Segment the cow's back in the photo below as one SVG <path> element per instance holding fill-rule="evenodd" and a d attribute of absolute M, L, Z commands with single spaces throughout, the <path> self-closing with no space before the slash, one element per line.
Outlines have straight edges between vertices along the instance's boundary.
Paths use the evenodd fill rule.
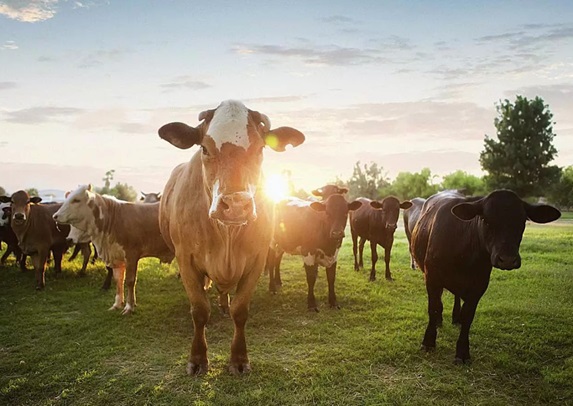
<path fill-rule="evenodd" d="M 413 232 L 415 226 L 419 219 L 425 199 L 417 197 L 410 200 L 412 206 L 408 210 L 404 210 L 403 215 L 403 219 L 406 233 L 409 241 L 411 240 L 411 236 Z"/>
<path fill-rule="evenodd" d="M 54 248 L 58 248 L 62 249 L 67 246 L 66 239 L 70 229 L 68 225 L 58 224 L 58 226 L 51 216 L 61 207 L 61 204 L 50 204 L 46 205 L 40 204 L 31 204 L 30 211 L 25 230 L 23 234 L 19 234 L 16 228 L 15 231 L 18 236 L 19 243 L 25 252 L 37 252 L 40 248 L 44 250 Z"/>

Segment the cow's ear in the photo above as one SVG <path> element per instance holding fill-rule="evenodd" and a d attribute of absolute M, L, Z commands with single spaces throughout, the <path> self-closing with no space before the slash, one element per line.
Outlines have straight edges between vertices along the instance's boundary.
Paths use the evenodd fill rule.
<path fill-rule="evenodd" d="M 33 203 L 37 204 L 41 202 L 43 198 L 36 196 L 30 198 L 30 202 Z"/>
<path fill-rule="evenodd" d="M 345 194 L 348 193 L 349 189 L 345 187 L 337 187 L 338 191 L 337 193 L 341 194 Z"/>
<path fill-rule="evenodd" d="M 375 200 L 370 202 L 370 206 L 374 208 L 375 209 L 382 209 L 383 205 L 381 202 Z"/>
<path fill-rule="evenodd" d="M 173 122 L 163 126 L 157 131 L 160 137 L 180 149 L 187 149 L 195 145 L 200 144 L 201 140 L 201 131 L 197 128 L 192 127 L 180 122 Z"/>
<path fill-rule="evenodd" d="M 323 203 L 319 202 L 312 202 L 310 205 L 310 207 L 314 210 L 318 212 L 322 212 L 326 210 L 326 207 Z"/>
<path fill-rule="evenodd" d="M 355 200 L 355 201 L 348 203 L 348 209 L 349 211 L 353 211 L 358 209 L 362 206 L 362 202 Z"/>
<path fill-rule="evenodd" d="M 556 220 L 561 217 L 561 212 L 557 209 L 551 206 L 547 205 L 534 205 L 524 202 L 525 210 L 528 217 L 531 221 L 538 223 L 546 223 L 551 222 Z"/>
<path fill-rule="evenodd" d="M 280 127 L 269 131 L 265 133 L 263 137 L 266 145 L 277 152 L 281 152 L 285 151 L 286 146 L 290 144 L 295 147 L 301 144 L 305 141 L 305 137 L 303 133 L 293 128 L 289 127 Z"/>
<path fill-rule="evenodd" d="M 11 206 L 6 206 L 8 207 L 3 207 L 2 210 L 5 214 L 10 214 L 11 212 Z"/>
<path fill-rule="evenodd" d="M 322 197 L 322 189 L 314 189 L 316 190 L 312 190 L 311 193 L 315 196 Z"/>
<path fill-rule="evenodd" d="M 406 210 L 412 207 L 412 205 L 411 201 L 405 201 L 400 204 L 400 208 L 404 209 L 405 210 Z"/>
<path fill-rule="evenodd" d="M 3 203 L 7 203 L 11 202 L 11 198 L 8 196 L 0 196 L 0 202 Z"/>
<path fill-rule="evenodd" d="M 466 203 L 461 203 L 454 206 L 451 210 L 452 214 L 458 218 L 462 220 L 467 221 L 471 220 L 475 217 L 483 214 L 483 210 L 481 202 L 477 201 L 478 202 Z"/>
<path fill-rule="evenodd" d="M 160 200 L 162 196 L 162 193 L 161 192 L 157 194 L 158 201 L 159 200 Z"/>

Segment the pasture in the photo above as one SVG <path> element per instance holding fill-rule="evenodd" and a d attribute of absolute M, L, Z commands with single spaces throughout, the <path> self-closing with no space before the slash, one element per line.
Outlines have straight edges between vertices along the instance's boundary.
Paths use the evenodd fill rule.
<path fill-rule="evenodd" d="M 392 255 L 393 283 L 383 279 L 383 260 L 378 265 L 379 280 L 370 284 L 367 271 L 354 272 L 349 230 L 340 256 L 336 287 L 341 310 L 328 309 L 325 271 L 321 267 L 315 292 L 321 311 L 313 314 L 306 311 L 306 282 L 301 258 L 286 255 L 283 264 L 283 287 L 276 296 L 268 294 L 268 277 L 262 276 L 252 302 L 247 328 L 247 340 L 253 372 L 245 377 L 233 377 L 226 371 L 233 329 L 231 320 L 218 312 L 215 290 L 210 292 L 212 313 L 207 332 L 211 372 L 202 377 L 189 377 L 185 372 L 192 331 L 188 300 L 176 273 L 176 266 L 160 265 L 157 259 L 140 260 L 137 311 L 130 317 L 107 311 L 113 302 L 114 291 L 100 292 L 105 270 L 102 264 L 90 265 L 87 277 L 79 278 L 80 259 L 72 263 L 64 261 L 62 274 L 56 277 L 51 269 L 47 271 L 45 292 L 35 292 L 33 271 L 23 274 L 13 265 L 0 270 L 0 405 L 110 405 L 178 405 L 294 405 L 465 404 L 470 405 L 573 404 L 573 216 L 569 215 L 552 225 L 528 224 L 521 248 L 523 267 L 514 271 L 494 270 L 489 288 L 478 307 L 470 336 L 473 363 L 466 365 L 453 365 L 458 328 L 449 323 L 453 296 L 444 292 L 444 325 L 438 332 L 437 351 L 427 354 L 419 350 L 427 320 L 426 295 L 421 272 L 409 269 L 409 258 L 403 226 L 398 229 Z M 369 266 L 369 248 L 365 249 L 365 265 Z"/>

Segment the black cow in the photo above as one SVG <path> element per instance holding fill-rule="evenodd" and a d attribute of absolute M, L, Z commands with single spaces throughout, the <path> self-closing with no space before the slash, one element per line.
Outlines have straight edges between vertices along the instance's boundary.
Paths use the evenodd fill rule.
<path fill-rule="evenodd" d="M 375 268 L 378 257 L 376 248 L 378 244 L 384 248 L 385 256 L 385 276 L 387 280 L 392 280 L 390 269 L 390 263 L 391 251 L 394 239 L 394 233 L 397 227 L 400 209 L 409 209 L 413 203 L 409 201 L 400 202 L 396 197 L 390 196 L 378 201 L 372 200 L 365 198 L 359 198 L 358 201 L 362 202 L 362 206 L 357 210 L 350 214 L 350 222 L 353 245 L 354 263 L 354 269 L 358 271 L 359 269 L 363 268 L 363 251 L 366 240 L 370 240 L 372 266 L 369 281 L 376 281 L 376 270 Z M 357 257 L 357 243 L 359 237 L 359 260 Z"/>
<path fill-rule="evenodd" d="M 329 184 L 326 185 L 317 189 L 314 189 L 311 193 L 315 196 L 320 197 L 323 199 L 321 200 L 326 200 L 330 195 L 335 194 L 345 194 L 349 191 L 346 187 L 342 187 L 337 185 Z"/>
<path fill-rule="evenodd" d="M 4 265 L 10 254 L 13 253 L 15 257 L 16 261 L 19 265 L 22 271 L 26 271 L 26 255 L 23 254 L 18 244 L 18 240 L 10 225 L 11 208 L 9 203 L 0 203 L 0 243 L 5 242 L 7 246 L 6 250 L 0 259 L 0 265 Z M 10 198 L 6 196 L 2 196 L 0 199 L 9 201 Z"/>
<path fill-rule="evenodd" d="M 302 255 L 307 278 L 308 288 L 307 302 L 309 311 L 318 311 L 314 293 L 314 288 L 318 271 L 318 265 L 325 266 L 329 289 L 329 304 L 331 308 L 338 308 L 334 285 L 335 281 L 338 252 L 341 246 L 349 212 L 358 209 L 362 203 L 355 200 L 349 204 L 341 194 L 333 194 L 323 202 L 312 202 L 293 198 L 277 204 L 274 240 L 274 245 L 271 249 L 271 265 L 269 288 L 271 292 L 276 292 L 275 278 L 280 278 L 280 262 L 284 253 Z"/>
<path fill-rule="evenodd" d="M 436 347 L 437 327 L 441 321 L 443 308 L 441 297 L 444 288 L 461 298 L 464 302 L 459 313 L 461 328 L 456 347 L 456 362 L 463 363 L 470 360 L 469 343 L 469 332 L 478 303 L 488 286 L 492 267 L 508 270 L 520 268 L 521 262 L 519 248 L 527 219 L 541 224 L 553 221 L 560 217 L 560 211 L 548 205 L 534 205 L 526 203 L 510 190 L 497 190 L 484 197 L 464 197 L 456 193 L 442 193 L 431 196 L 424 205 L 423 211 L 412 237 L 415 260 L 424 273 L 428 300 L 428 308 L 429 320 L 422 344 L 422 350 L 431 351 Z"/>
<path fill-rule="evenodd" d="M 403 219 L 405 232 L 408 240 L 411 260 L 411 268 L 416 270 L 416 266 L 414 258 L 411 247 L 412 245 L 411 238 L 414 228 L 418 221 L 422 210 L 423 205 L 426 199 L 417 197 L 410 200 L 412 206 L 408 210 L 404 210 L 403 215 Z"/>

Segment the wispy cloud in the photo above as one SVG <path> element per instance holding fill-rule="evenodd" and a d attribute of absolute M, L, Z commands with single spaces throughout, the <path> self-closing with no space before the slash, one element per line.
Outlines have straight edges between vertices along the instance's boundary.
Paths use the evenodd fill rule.
<path fill-rule="evenodd" d="M 58 0 L 2 0 L 0 3 L 0 14 L 4 15 L 9 18 L 17 21 L 33 23 L 47 20 L 53 17 L 57 11 Z"/>
<path fill-rule="evenodd" d="M 17 86 L 16 82 L 12 82 L 6 81 L 4 82 L 0 82 L 0 91 L 5 90 L 13 89 L 17 87 Z"/>
<path fill-rule="evenodd" d="M 100 49 L 83 57 L 80 62 L 78 66 L 80 68 L 89 68 L 98 67 L 108 62 L 116 62 L 121 60 L 132 51 L 125 49 Z"/>
<path fill-rule="evenodd" d="M 333 15 L 331 16 L 322 18 L 319 20 L 326 23 L 341 24 L 352 24 L 357 23 L 357 21 L 349 17 L 340 15 Z"/>
<path fill-rule="evenodd" d="M 207 89 L 213 86 L 203 81 L 198 80 L 191 76 L 180 76 L 175 78 L 171 82 L 160 85 L 166 91 L 171 91 L 181 89 L 190 90 L 200 90 Z"/>
<path fill-rule="evenodd" d="M 479 37 L 475 40 L 481 44 L 495 43 L 499 42 L 506 43 L 512 50 L 529 50 L 541 47 L 541 46 L 550 45 L 563 40 L 573 40 L 573 24 L 557 24 L 553 25 L 545 24 L 530 24 L 522 27 L 526 30 L 517 31 Z"/>
<path fill-rule="evenodd" d="M 60 107 L 47 106 L 43 107 L 34 107 L 25 109 L 10 111 L 6 111 L 2 114 L 6 115 L 5 121 L 22 124 L 36 124 L 55 121 L 72 117 L 83 112 L 82 109 L 67 107 Z"/>
<path fill-rule="evenodd" d="M 15 50 L 19 48 L 17 44 L 13 41 L 5 41 L 5 42 L 0 48 L 0 49 L 5 50 Z"/>

